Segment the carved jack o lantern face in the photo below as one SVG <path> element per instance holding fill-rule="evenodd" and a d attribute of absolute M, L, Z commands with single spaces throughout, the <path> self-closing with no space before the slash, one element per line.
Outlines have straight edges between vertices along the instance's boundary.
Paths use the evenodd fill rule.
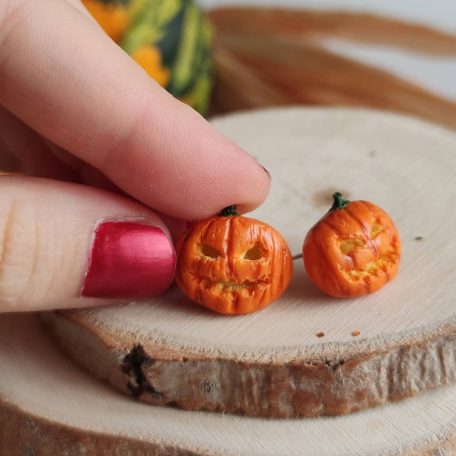
<path fill-rule="evenodd" d="M 235 215 L 233 216 L 217 216 L 196 224 L 180 241 L 177 246 L 178 260 L 176 275 L 177 283 L 187 296 L 202 305 L 224 314 L 242 314 L 252 312 L 264 307 L 281 295 L 290 282 L 292 270 L 292 260 L 290 251 L 285 241 L 277 231 L 265 223 L 245 217 Z"/>
<path fill-rule="evenodd" d="M 315 285 L 327 294 L 337 297 L 353 297 L 371 293 L 381 288 L 395 276 L 399 268 L 401 244 L 398 232 L 393 222 L 386 212 L 371 202 L 363 201 L 349 201 L 344 199 L 340 193 L 334 193 L 334 205 L 326 215 L 315 225 L 309 231 L 305 239 L 303 247 L 303 257 L 305 266 L 309 276 Z"/>

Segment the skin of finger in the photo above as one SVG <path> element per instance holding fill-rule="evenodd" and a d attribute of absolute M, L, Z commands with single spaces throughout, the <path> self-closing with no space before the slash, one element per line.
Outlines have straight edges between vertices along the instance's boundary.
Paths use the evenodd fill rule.
<path fill-rule="evenodd" d="M 36 178 L 24 177 L 0 176 L 0 312 L 42 310 L 57 308 L 66 308 L 106 304 L 106 300 L 80 297 L 95 227 L 102 221 L 133 221 L 161 227 L 170 239 L 170 233 L 157 215 L 141 204 L 105 191 L 80 185 Z"/>
<path fill-rule="evenodd" d="M 66 0 L 67 3 L 72 6 L 77 10 L 87 17 L 94 23 L 97 24 L 95 20 L 87 10 L 81 2 L 80 0 Z"/>
<path fill-rule="evenodd" d="M 30 176 L 51 178 L 73 182 L 77 182 L 97 187 L 117 193 L 124 193 L 97 169 L 72 155 L 42 137 L 16 117 L 0 106 L 0 169 L 17 171 Z"/>
<path fill-rule="evenodd" d="M 35 0 L 20 3 L 7 19 L 16 25 L 2 32 L 0 54 L 0 76 L 4 82 L 0 91 L 0 100 L 6 107 L 43 136 L 97 168 L 123 190 L 156 210 L 178 218 L 194 220 L 209 216 L 230 205 L 237 204 L 242 212 L 260 205 L 268 193 L 270 178 L 253 158 L 219 133 L 195 111 L 175 99 L 159 86 L 94 24 L 61 0 L 49 0 L 45 3 Z"/>
<path fill-rule="evenodd" d="M 4 144 L 8 147 L 9 152 L 20 162 L 19 170 L 25 174 L 41 177 L 48 177 L 71 181 L 77 181 L 77 173 L 70 167 L 66 165 L 53 154 L 50 151 L 48 146 L 41 136 L 34 131 L 20 120 L 0 106 L 0 138 Z"/>
<path fill-rule="evenodd" d="M 5 143 L 0 136 L 0 173 L 5 172 L 20 172 L 20 163 L 18 159 L 12 154 L 8 147 Z"/>
<path fill-rule="evenodd" d="M 52 155 L 53 159 L 61 161 L 65 165 L 72 170 L 77 177 L 75 180 L 80 183 L 104 189 L 115 193 L 126 194 L 102 173 L 102 172 L 72 155 L 53 143 L 45 139 L 46 146 L 48 147 L 48 152 Z"/>
<path fill-rule="evenodd" d="M 116 193 L 126 195 L 98 170 L 60 148 L 49 141 L 46 141 L 22 122 L 3 108 L 0 107 L 0 171 L 14 171 L 36 177 L 48 177 L 80 183 L 96 187 Z M 159 215 L 171 232 L 173 239 L 177 239 L 188 227 L 188 223 L 183 220 L 177 219 L 164 214 Z M 7 140 L 9 147 L 3 139 Z"/>
<path fill-rule="evenodd" d="M 51 142 L 44 139 L 12 114 L 0 106 L 0 170 L 20 172 L 24 174 L 36 177 L 46 177 L 73 182 L 77 182 L 107 190 L 116 193 L 125 194 L 97 169 L 65 151 Z M 173 218 L 168 217 L 172 224 L 176 223 Z"/>

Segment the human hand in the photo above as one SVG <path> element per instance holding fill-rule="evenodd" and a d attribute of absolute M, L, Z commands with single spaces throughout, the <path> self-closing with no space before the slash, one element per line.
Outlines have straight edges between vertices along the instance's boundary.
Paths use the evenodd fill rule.
<path fill-rule="evenodd" d="M 0 6 L 0 170 L 7 165 L 28 176 L 0 176 L 0 312 L 37 310 L 101 305 L 120 300 L 139 299 L 164 292 L 173 281 L 175 254 L 170 239 L 187 221 L 204 218 L 236 203 L 241 211 L 251 210 L 263 201 L 269 188 L 269 176 L 254 159 L 221 135 L 193 110 L 175 99 L 149 78 L 139 66 L 108 38 L 77 0 L 5 0 Z"/>

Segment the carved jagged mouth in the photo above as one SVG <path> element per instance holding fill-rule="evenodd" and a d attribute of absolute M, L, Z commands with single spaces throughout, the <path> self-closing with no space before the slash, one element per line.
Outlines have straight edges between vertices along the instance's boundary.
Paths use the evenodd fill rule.
<path fill-rule="evenodd" d="M 245 288 L 250 288 L 255 285 L 253 283 L 249 284 L 245 283 L 225 282 L 220 282 L 205 280 L 206 283 L 212 283 L 210 284 L 220 285 L 224 288 L 236 289 Z"/>
<path fill-rule="evenodd" d="M 270 282 L 264 280 L 252 281 L 246 281 L 239 283 L 234 282 L 214 281 L 207 279 L 203 279 L 202 281 L 210 285 L 219 285 L 224 288 L 233 290 L 240 289 L 251 289 L 269 285 Z"/>
<path fill-rule="evenodd" d="M 365 268 L 354 268 L 348 271 L 347 271 L 340 267 L 340 270 L 350 277 L 351 279 L 358 280 L 367 280 L 373 276 L 377 276 L 380 271 L 382 271 L 388 275 L 388 265 L 393 264 L 397 262 L 398 255 L 396 251 L 392 250 L 380 256 L 375 260 L 366 264 Z"/>
<path fill-rule="evenodd" d="M 266 286 L 270 284 L 270 281 L 260 279 L 255 281 L 249 281 L 247 280 L 239 283 L 230 281 L 217 281 L 211 280 L 196 274 L 194 274 L 195 278 L 201 282 L 211 286 L 218 285 L 222 286 L 224 288 L 233 290 L 240 289 L 249 289 L 256 288 L 260 286 Z"/>

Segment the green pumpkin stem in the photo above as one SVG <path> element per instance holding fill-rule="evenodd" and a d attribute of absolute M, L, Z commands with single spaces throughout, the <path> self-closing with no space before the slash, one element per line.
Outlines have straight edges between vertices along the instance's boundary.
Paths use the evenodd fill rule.
<path fill-rule="evenodd" d="M 232 205 L 232 206 L 227 207 L 221 211 L 220 216 L 228 216 L 239 215 L 237 211 L 236 205 Z"/>
<path fill-rule="evenodd" d="M 332 211 L 338 209 L 342 209 L 346 207 L 352 202 L 348 200 L 343 197 L 343 195 L 339 192 L 337 192 L 333 194 L 333 198 L 334 200 L 332 205 L 329 211 Z"/>

